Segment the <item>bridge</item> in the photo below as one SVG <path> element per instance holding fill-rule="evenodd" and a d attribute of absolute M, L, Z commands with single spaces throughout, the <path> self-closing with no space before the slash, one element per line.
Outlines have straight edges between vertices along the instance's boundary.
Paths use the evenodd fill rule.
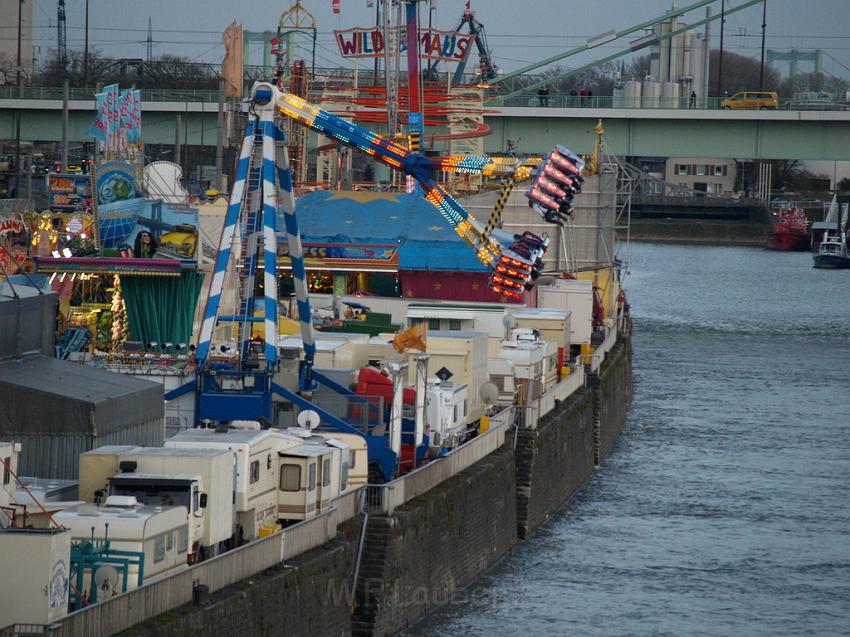
<path fill-rule="evenodd" d="M 599 117 L 603 119 L 606 141 L 610 151 L 622 156 L 850 160 L 847 142 L 850 137 L 850 110 L 719 110 L 716 101 L 700 104 L 698 108 L 614 108 L 611 97 L 577 98 L 563 96 L 542 107 L 535 96 L 510 100 L 507 106 L 486 106 L 485 121 L 494 131 L 485 140 L 486 152 L 505 151 L 508 140 L 521 140 L 520 148 L 526 152 L 547 152 L 554 140 L 565 143 L 578 153 L 592 153 L 595 137 L 593 129 Z M 215 146 L 217 138 L 217 91 L 166 91 L 143 91 L 143 143 L 174 145 L 178 115 L 182 115 L 181 144 Z M 59 142 L 62 135 L 62 110 L 61 89 L 33 88 L 0 87 L 0 140 L 6 153 L 15 137 L 15 113 L 21 112 L 21 140 L 27 142 Z M 69 103 L 69 138 L 74 145 L 91 139 L 85 135 L 94 116 L 94 100 L 90 91 L 73 89 Z"/>

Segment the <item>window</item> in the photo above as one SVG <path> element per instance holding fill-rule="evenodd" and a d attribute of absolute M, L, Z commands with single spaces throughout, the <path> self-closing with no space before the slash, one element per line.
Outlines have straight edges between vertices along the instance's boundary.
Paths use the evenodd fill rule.
<path fill-rule="evenodd" d="M 697 170 L 696 174 L 700 176 L 703 176 L 707 174 L 707 165 L 703 164 L 699 164 L 701 165 L 697 165 Z"/>
<path fill-rule="evenodd" d="M 310 463 L 308 470 L 308 485 L 307 487 L 308 491 L 313 491 L 316 486 L 316 463 Z"/>
<path fill-rule="evenodd" d="M 440 320 L 435 318 L 429 318 L 428 321 L 428 329 L 431 330 L 439 330 L 440 328 Z"/>
<path fill-rule="evenodd" d="M 340 492 L 345 491 L 347 484 L 348 479 L 349 469 L 348 465 L 343 465 L 342 468 L 340 486 Z"/>
<path fill-rule="evenodd" d="M 166 548 L 168 551 L 172 550 L 172 549 L 174 545 L 174 532 L 169 530 L 166 534 Z"/>
<path fill-rule="evenodd" d="M 329 486 L 330 484 L 331 462 L 330 459 L 325 459 L 323 463 L 323 473 L 322 486 L 325 487 Z"/>
<path fill-rule="evenodd" d="M 712 168 L 714 168 L 714 175 L 717 176 L 724 176 L 728 173 L 726 172 L 727 168 L 725 165 L 716 165 Z"/>
<path fill-rule="evenodd" d="M 8 485 L 10 483 L 11 469 L 11 457 L 5 457 L 4 460 L 3 483 L 4 485 Z"/>
<path fill-rule="evenodd" d="M 188 526 L 184 526 L 179 529 L 178 534 L 178 553 L 183 553 L 187 552 L 188 548 L 188 541 L 189 537 Z"/>
<path fill-rule="evenodd" d="M 165 556 L 165 534 L 160 534 L 155 538 L 154 563 L 160 562 L 164 560 Z"/>
<path fill-rule="evenodd" d="M 677 164 L 676 167 L 676 174 L 679 175 L 686 175 L 688 174 L 687 165 L 681 164 Z"/>
<path fill-rule="evenodd" d="M 249 480 L 251 484 L 255 483 L 259 481 L 260 471 L 260 465 L 259 460 L 256 460 L 251 463 L 250 468 L 250 476 Z"/>
<path fill-rule="evenodd" d="M 723 191 L 723 185 L 718 183 L 714 185 L 714 194 L 719 195 L 721 195 Z"/>
<path fill-rule="evenodd" d="M 296 492 L 300 490 L 301 476 L 301 467 L 297 465 L 287 464 L 281 466 L 280 481 L 280 491 Z"/>
<path fill-rule="evenodd" d="M 460 331 L 461 329 L 461 321 L 458 319 L 450 319 L 449 322 L 449 330 L 456 331 Z"/>

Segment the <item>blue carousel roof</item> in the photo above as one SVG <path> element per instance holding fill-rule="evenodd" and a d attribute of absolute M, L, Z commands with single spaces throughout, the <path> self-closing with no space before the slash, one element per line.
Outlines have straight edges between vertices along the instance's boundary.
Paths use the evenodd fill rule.
<path fill-rule="evenodd" d="M 399 269 L 408 270 L 467 271 L 487 271 L 486 267 L 478 261 L 473 252 L 458 236 L 433 205 L 416 195 L 411 194 L 356 191 L 314 191 L 299 198 L 296 209 L 303 242 L 342 244 L 399 244 Z M 282 216 L 278 220 L 278 228 L 284 228 Z"/>

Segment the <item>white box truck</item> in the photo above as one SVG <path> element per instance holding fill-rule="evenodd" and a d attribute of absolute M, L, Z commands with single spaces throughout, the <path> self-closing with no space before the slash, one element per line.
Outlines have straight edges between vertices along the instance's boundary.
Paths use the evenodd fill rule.
<path fill-rule="evenodd" d="M 133 496 L 140 503 L 152 506 L 185 506 L 188 512 L 191 561 L 208 558 L 234 546 L 237 540 L 234 495 L 236 483 L 236 468 L 233 452 L 223 449 L 139 448 L 120 454 L 119 473 L 109 479 L 109 495 Z"/>

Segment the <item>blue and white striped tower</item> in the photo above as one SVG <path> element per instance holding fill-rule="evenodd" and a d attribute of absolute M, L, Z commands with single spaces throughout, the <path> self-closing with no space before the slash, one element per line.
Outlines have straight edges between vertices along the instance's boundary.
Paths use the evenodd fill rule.
<path fill-rule="evenodd" d="M 295 212 L 296 202 L 288 152 L 284 146 L 282 162 L 278 167 L 278 173 L 281 190 L 281 209 L 283 213 L 286 233 L 300 326 L 305 357 L 305 369 L 309 373 L 315 357 L 315 345 L 312 327 L 312 317 L 306 283 L 306 274 L 300 233 Z M 308 376 L 302 379 L 301 391 L 310 391 L 312 387 L 312 380 Z"/>
<path fill-rule="evenodd" d="M 197 359 L 200 367 L 207 360 L 218 315 L 222 291 L 241 217 L 246 214 L 245 206 L 246 200 L 255 199 L 247 190 L 258 186 L 262 194 L 262 217 L 265 357 L 269 368 L 277 362 L 278 320 L 277 247 L 277 197 L 279 184 L 287 236 L 307 370 L 312 366 L 315 350 L 302 247 L 295 211 L 295 200 L 288 156 L 285 147 L 281 163 L 276 162 L 275 141 L 282 139 L 283 134 L 274 124 L 275 105 L 280 94 L 273 85 L 261 83 L 254 86 L 254 98 L 237 169 L 237 177 L 232 191 L 215 267 L 215 271 L 199 340 Z M 254 279 L 257 266 L 257 255 L 252 253 L 243 255 L 245 270 L 245 284 L 243 288 L 246 316 L 236 318 L 247 325 L 252 323 Z M 247 351 L 250 329 L 243 331 L 242 352 Z M 256 250 L 256 237 L 248 236 L 248 251 Z M 258 140 L 261 140 L 261 162 L 256 166 L 258 158 L 256 153 Z M 247 231 L 250 235 L 260 223 L 248 224 Z M 257 184 L 249 183 L 255 173 L 262 180 Z"/>
<path fill-rule="evenodd" d="M 234 240 L 236 236 L 251 159 L 253 153 L 256 124 L 254 118 L 249 118 L 241 149 L 234 182 L 224 223 L 203 322 L 201 328 L 196 356 L 198 367 L 203 366 L 207 360 L 216 323 L 227 270 L 231 257 Z"/>
<path fill-rule="evenodd" d="M 278 354 L 277 344 L 278 338 L 278 294 L 277 275 L 276 198 L 277 191 L 275 187 L 276 174 L 275 153 L 276 128 L 274 122 L 273 100 L 260 111 L 260 125 L 262 132 L 262 183 L 263 199 L 262 203 L 263 219 L 263 238 L 264 252 L 263 256 L 264 272 L 264 328 L 265 358 L 270 369 L 276 362 Z"/>

